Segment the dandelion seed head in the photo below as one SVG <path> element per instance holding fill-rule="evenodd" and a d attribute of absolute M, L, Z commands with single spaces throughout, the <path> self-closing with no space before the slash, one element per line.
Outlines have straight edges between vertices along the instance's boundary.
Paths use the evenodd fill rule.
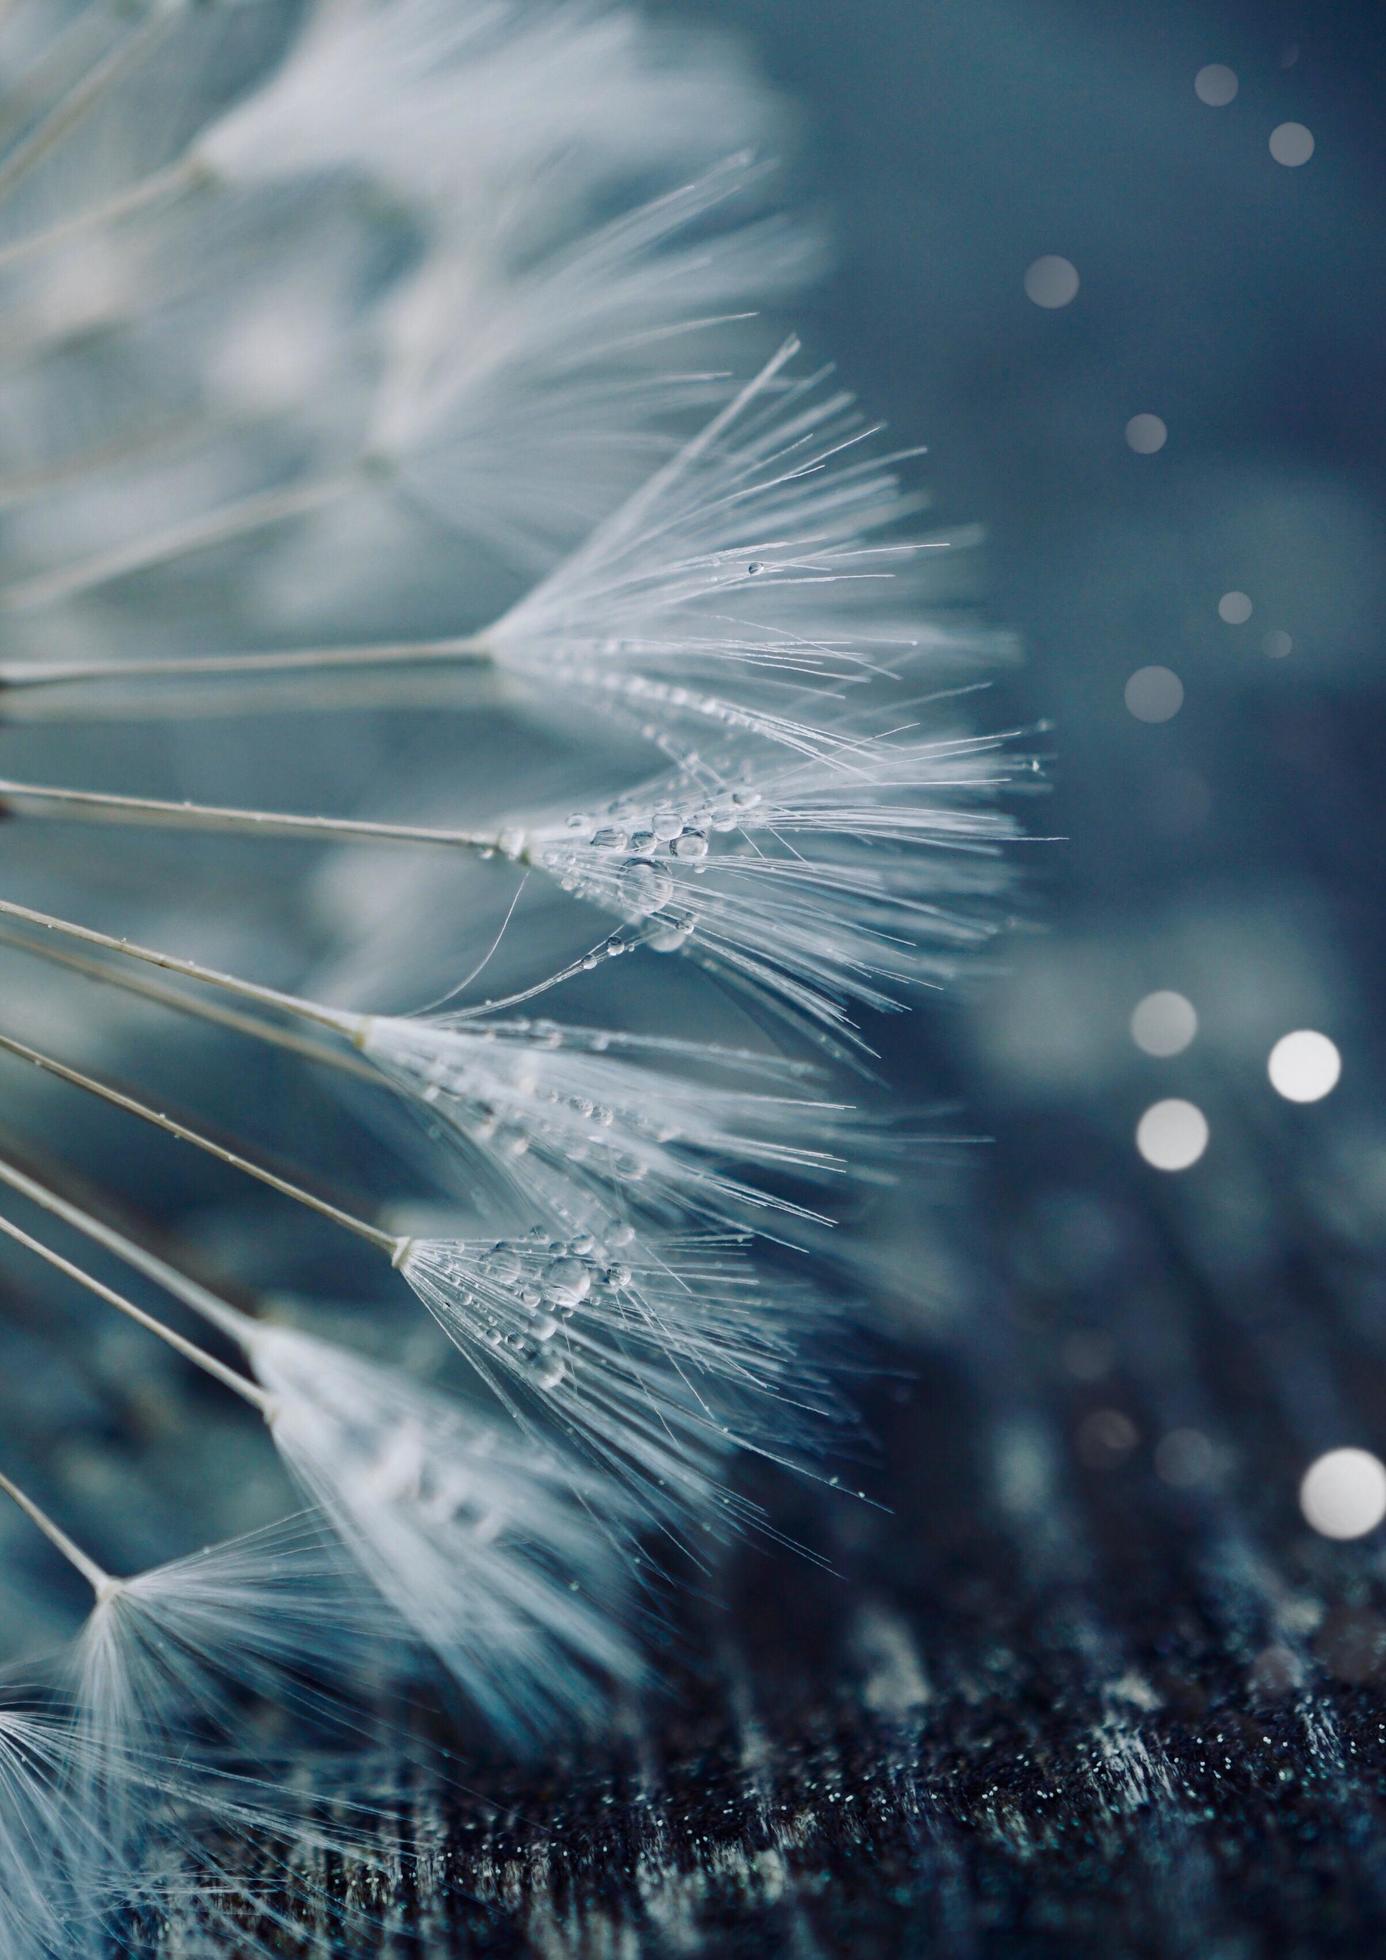
<path fill-rule="evenodd" d="M 490 1164 L 525 1204 L 569 1225 L 595 1206 L 600 1219 L 618 1202 L 671 1224 L 692 1217 L 741 1224 L 800 1209 L 792 1201 L 745 1179 L 749 1167 L 823 1178 L 845 1168 L 832 1147 L 852 1135 L 851 1111 L 784 1092 L 797 1075 L 774 1057 L 726 1053 L 707 1044 L 540 1023 L 373 1017 L 362 1039 L 362 1050 L 453 1136 L 479 1166 Z M 707 1077 L 717 1070 L 764 1084 L 756 1088 L 719 1087 Z"/>
<path fill-rule="evenodd" d="M 1007 824 L 981 802 L 997 764 L 988 744 L 964 742 L 864 744 L 843 767 L 818 759 L 741 767 L 697 763 L 598 813 L 534 824 L 523 833 L 522 855 L 547 870 L 561 888 L 640 928 L 640 943 L 659 953 L 689 950 L 740 984 L 787 1002 L 793 1012 L 840 1024 L 847 1002 L 889 1009 L 894 996 L 879 983 L 937 977 L 957 949 L 987 935 L 985 915 L 975 902 L 988 888 L 987 854 L 1007 835 Z"/>
<path fill-rule="evenodd" d="M 610 1542 L 570 1497 L 552 1464 L 469 1422 L 463 1412 L 400 1375 L 299 1331 L 261 1325 L 249 1340 L 251 1365 L 276 1402 L 273 1437 L 286 1463 L 368 1578 L 486 1714 L 512 1739 L 530 1741 L 556 1713 L 578 1714 L 590 1698 L 591 1672 L 629 1677 L 638 1667 L 619 1625 L 620 1587 Z M 613 1609 L 607 1619 L 584 1602 L 597 1597 Z"/>
<path fill-rule="evenodd" d="M 739 1530 L 759 1522 L 758 1513 L 723 1483 L 726 1454 L 735 1444 L 764 1452 L 814 1448 L 814 1424 L 843 1419 L 837 1399 L 800 1355 L 796 1336 L 816 1309 L 792 1287 L 766 1294 L 734 1242 L 716 1236 L 650 1243 L 614 1230 L 558 1238 L 537 1227 L 525 1238 L 492 1242 L 419 1241 L 412 1244 L 400 1270 L 420 1300 L 529 1433 L 565 1433 L 579 1453 L 635 1500 L 639 1514 L 678 1531 L 701 1519 Z"/>

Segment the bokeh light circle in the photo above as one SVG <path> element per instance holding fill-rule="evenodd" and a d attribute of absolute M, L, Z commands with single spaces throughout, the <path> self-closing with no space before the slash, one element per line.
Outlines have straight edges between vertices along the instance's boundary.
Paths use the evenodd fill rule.
<path fill-rule="evenodd" d="M 1312 1030 L 1298 1030 L 1287 1034 L 1277 1041 L 1269 1056 L 1268 1071 L 1272 1085 L 1282 1097 L 1293 1102 L 1306 1103 L 1321 1100 L 1333 1090 L 1341 1076 L 1341 1058 L 1338 1048 L 1326 1035 Z"/>
<path fill-rule="evenodd" d="M 1199 70 L 1195 78 L 1194 87 L 1199 100 L 1208 106 L 1221 107 L 1230 104 L 1237 94 L 1239 85 L 1237 74 L 1229 67 L 1214 63 L 1205 66 Z"/>
<path fill-rule="evenodd" d="M 1197 1012 L 1187 998 L 1173 990 L 1158 990 L 1147 995 L 1138 1003 L 1131 1016 L 1130 1029 L 1133 1041 L 1147 1054 L 1157 1058 L 1169 1058 L 1182 1052 L 1194 1041 L 1198 1026 Z"/>
<path fill-rule="evenodd" d="M 1194 1104 L 1183 1099 L 1169 1098 L 1156 1103 L 1146 1110 L 1137 1127 L 1136 1140 L 1140 1155 L 1154 1168 L 1168 1173 L 1187 1170 L 1202 1157 L 1209 1141 L 1209 1127 L 1203 1112 Z"/>
<path fill-rule="evenodd" d="M 1125 437 L 1128 445 L 1135 453 L 1143 455 L 1155 454 L 1165 446 L 1168 438 L 1168 429 L 1163 419 L 1152 413 L 1141 413 L 1132 417 L 1126 424 Z"/>
<path fill-rule="evenodd" d="M 1184 701 L 1184 688 L 1179 676 L 1170 669 L 1159 664 L 1139 668 L 1129 678 L 1123 691 L 1126 708 L 1136 719 L 1149 723 L 1159 723 L 1171 720 L 1179 711 Z"/>
<path fill-rule="evenodd" d="M 1327 1452 L 1310 1465 L 1301 1482 L 1300 1503 L 1305 1520 L 1320 1534 L 1340 1541 L 1358 1538 L 1375 1529 L 1386 1516 L 1386 1468 L 1374 1454 L 1360 1448 L 1344 1447 Z"/>
<path fill-rule="evenodd" d="M 1298 167 L 1308 162 L 1314 153 L 1315 141 L 1311 131 L 1303 124 L 1291 121 L 1277 125 L 1269 139 L 1270 154 L 1277 163 L 1290 168 Z"/>
<path fill-rule="evenodd" d="M 1032 262 L 1024 276 L 1024 289 L 1027 296 L 1037 306 L 1051 310 L 1067 306 L 1078 293 L 1080 282 L 1076 268 L 1068 259 L 1057 255 L 1044 255 Z"/>

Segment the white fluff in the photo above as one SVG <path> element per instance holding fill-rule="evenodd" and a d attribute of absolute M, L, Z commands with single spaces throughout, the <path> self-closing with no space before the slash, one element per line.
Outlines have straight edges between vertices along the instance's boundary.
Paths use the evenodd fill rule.
<path fill-rule="evenodd" d="M 354 169 L 396 186 L 407 196 L 447 204 L 446 223 L 458 223 L 457 203 L 476 208 L 543 164 L 562 158 L 565 172 L 553 189 L 558 210 L 614 173 L 639 177 L 677 157 L 705 153 L 711 131 L 762 125 L 763 107 L 713 43 L 652 37 L 625 9 L 593 4 L 521 6 L 514 0 L 473 0 L 464 8 L 445 0 L 319 0 L 293 52 L 273 80 L 220 118 L 201 139 L 198 154 L 212 170 L 240 180 L 304 170 Z"/>
<path fill-rule="evenodd" d="M 245 1333 L 245 1346 L 258 1378 L 275 1399 L 271 1431 L 285 1461 L 367 1576 L 482 1710 L 514 1738 L 530 1741 L 558 1714 L 581 1714 L 592 1692 L 588 1669 L 621 1677 L 637 1668 L 614 1607 L 620 1596 L 611 1542 L 572 1500 L 560 1470 L 544 1458 L 512 1448 L 450 1404 L 399 1375 L 298 1331 L 260 1326 Z"/>
<path fill-rule="evenodd" d="M 759 1280 L 732 1244 L 713 1238 L 658 1243 L 639 1239 L 627 1225 L 609 1223 L 600 1239 L 589 1229 L 561 1239 L 537 1228 L 525 1238 L 495 1242 L 413 1240 L 398 1264 L 414 1292 L 531 1436 L 558 1434 L 608 1478 L 631 1492 L 645 1517 L 684 1539 L 690 1530 L 764 1523 L 761 1512 L 723 1482 L 726 1455 L 740 1447 L 782 1459 L 823 1446 L 822 1427 L 845 1419 L 835 1394 L 799 1355 L 817 1306 L 796 1288 Z"/>
<path fill-rule="evenodd" d="M 920 614 L 919 546 L 896 529 L 917 504 L 901 487 L 891 458 L 876 455 L 847 394 L 822 388 L 819 378 L 786 379 L 793 341 L 729 404 L 484 636 L 496 659 L 548 690 L 572 691 L 661 741 L 690 730 L 746 734 L 810 754 L 837 753 L 852 740 L 830 724 L 841 719 L 840 694 L 899 668 L 916 655 L 974 656 L 977 639 Z"/>
<path fill-rule="evenodd" d="M 28 1172 L 0 1167 L 27 1223 L 3 1222 L 43 1294 L 1 1358 L 82 1477 L 92 1532 L 149 1569 L 115 1579 L 30 1500 L 27 1422 L 5 1488 L 97 1596 L 45 1699 L 0 1701 L 0 1960 L 98 1960 L 124 1910 L 195 1906 L 207 1946 L 261 1955 L 293 1944 L 295 1867 L 361 1848 L 275 1784 L 312 1784 L 298 1749 L 372 1724 L 381 1681 L 447 1672 L 511 1745 L 536 1745 L 645 1678 L 629 1608 L 671 1542 L 703 1568 L 717 1538 L 777 1527 L 735 1484 L 737 1451 L 811 1472 L 852 1428 L 824 1366 L 849 1314 L 794 1262 L 820 1254 L 835 1194 L 882 1173 L 884 1126 L 843 1106 L 831 1066 L 869 1050 L 868 1014 L 898 1007 L 990 936 L 1007 827 L 990 807 L 1005 765 L 939 701 L 987 646 L 954 607 L 956 554 L 915 528 L 920 501 L 841 390 L 756 319 L 811 267 L 813 243 L 777 213 L 760 146 L 782 118 L 727 44 L 609 0 L 161 0 L 130 7 L 34 0 L 0 20 L 0 719 L 7 816 L 5 1090 Z M 121 1193 L 225 1270 L 232 1299 L 313 1283 L 355 1299 L 389 1365 L 343 1344 L 236 1307 L 63 1195 L 116 1149 Z M 29 1209 L 167 1293 L 240 1353 L 233 1367 L 30 1231 Z M 264 1530 L 253 1434 L 188 1394 L 187 1361 L 258 1413 L 313 1514 Z M 414 1378 L 419 1302 L 470 1365 L 482 1411 Z M 481 1222 L 396 1235 L 418 1188 L 457 1190 L 459 1150 Z M 233 1929 L 242 1894 L 207 1835 L 256 1844 L 260 1943 Z M 360 1126 L 307 1082 L 346 1081 L 356 1108 L 426 1123 Z M 309 871 L 308 836 L 345 845 L 330 878 Z M 554 1023 L 517 1019 L 571 984 Z M 108 965 L 144 983 L 89 991 Z"/>
<path fill-rule="evenodd" d="M 846 1171 L 842 1148 L 854 1130 L 849 1109 L 804 1097 L 718 1086 L 707 1078 L 719 1070 L 792 1082 L 795 1073 L 772 1059 L 730 1054 L 703 1044 L 629 1038 L 597 1030 L 441 1015 L 421 1018 L 370 1017 L 360 1042 L 363 1052 L 419 1103 L 526 1205 L 546 1211 L 557 1225 L 622 1204 L 672 1223 L 689 1216 L 724 1223 L 754 1220 L 770 1229 L 767 1213 L 810 1215 L 790 1199 L 746 1179 L 748 1168 L 823 1179 Z"/>

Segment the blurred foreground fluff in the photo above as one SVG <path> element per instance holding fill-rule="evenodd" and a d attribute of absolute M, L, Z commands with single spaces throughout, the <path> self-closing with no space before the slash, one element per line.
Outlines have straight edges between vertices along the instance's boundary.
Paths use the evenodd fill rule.
<path fill-rule="evenodd" d="M 842 1334 L 852 1245 L 826 1247 L 831 1194 L 886 1174 L 891 1141 L 860 1015 L 900 1007 L 996 929 L 1002 754 L 954 714 L 982 645 L 954 604 L 946 551 L 843 394 L 755 321 L 812 265 L 812 242 L 770 212 L 760 147 L 778 120 L 725 49 L 597 4 L 374 0 L 12 0 L 0 17 L 0 594 L 3 1315 L 4 1640 L 13 1659 L 0 1702 L 0 1956 L 139 1951 L 152 1915 L 188 1896 L 228 1952 L 268 1950 L 296 1907 L 274 1849 L 352 1850 L 352 1819 L 313 1801 L 313 1767 L 334 1752 L 410 1748 L 465 1703 L 520 1748 L 598 1711 L 605 1688 L 638 1682 L 667 1587 L 706 1576 L 719 1536 L 775 1526 L 733 1481 L 739 1450 L 832 1480 L 852 1422 L 822 1368 Z M 243 1837 L 256 1838 L 259 1892 L 232 1876 Z"/>

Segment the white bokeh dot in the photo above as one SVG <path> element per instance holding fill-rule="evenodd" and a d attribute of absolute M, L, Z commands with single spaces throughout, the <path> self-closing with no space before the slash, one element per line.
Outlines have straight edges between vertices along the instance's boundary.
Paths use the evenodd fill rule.
<path fill-rule="evenodd" d="M 1311 131 L 1303 124 L 1291 121 L 1279 125 L 1273 130 L 1269 139 L 1269 147 L 1272 158 L 1279 164 L 1293 168 L 1307 163 L 1314 153 L 1315 141 Z"/>
<path fill-rule="evenodd" d="M 1167 425 L 1160 417 L 1152 413 L 1141 413 L 1130 418 L 1125 427 L 1125 438 L 1129 447 L 1137 454 L 1147 455 L 1156 453 L 1165 446 L 1168 436 Z"/>
<path fill-rule="evenodd" d="M 1338 1048 L 1326 1035 L 1312 1030 L 1297 1030 L 1283 1036 L 1273 1047 L 1268 1060 L 1268 1072 L 1272 1085 L 1281 1096 L 1293 1102 L 1306 1103 L 1320 1100 L 1333 1090 L 1341 1076 L 1341 1058 Z"/>
<path fill-rule="evenodd" d="M 1137 670 L 1129 677 L 1124 690 L 1125 705 L 1134 718 L 1149 723 L 1159 723 L 1171 720 L 1180 710 L 1184 697 L 1184 687 L 1178 675 L 1163 665 L 1150 665 Z"/>
<path fill-rule="evenodd" d="M 1223 593 L 1218 603 L 1218 612 L 1221 619 L 1227 624 L 1238 625 L 1244 624 L 1251 616 L 1253 611 L 1252 601 L 1246 593 L 1234 590 Z"/>
<path fill-rule="evenodd" d="M 1269 658 L 1278 659 L 1287 657 L 1293 649 L 1293 641 L 1291 635 L 1282 629 L 1276 629 L 1266 634 L 1262 642 L 1263 651 Z"/>
<path fill-rule="evenodd" d="M 1198 1024 L 1196 1011 L 1187 998 L 1173 990 L 1158 990 L 1144 997 L 1133 1011 L 1130 1023 L 1131 1038 L 1148 1056 L 1166 1058 L 1182 1053 L 1196 1037 Z"/>
<path fill-rule="evenodd" d="M 1024 274 L 1024 289 L 1028 298 L 1036 305 L 1046 309 L 1057 309 L 1068 305 L 1078 293 L 1080 281 L 1076 268 L 1068 259 L 1057 255 L 1044 255 L 1032 262 Z"/>
<path fill-rule="evenodd" d="M 1341 1540 L 1358 1538 L 1375 1529 L 1386 1516 L 1386 1468 L 1374 1454 L 1359 1448 L 1343 1447 L 1328 1452 L 1311 1464 L 1301 1481 L 1300 1506 L 1306 1521 L 1323 1536 Z"/>
<path fill-rule="evenodd" d="M 1136 1142 L 1140 1154 L 1152 1167 L 1162 1171 L 1176 1172 L 1188 1169 L 1202 1157 L 1209 1141 L 1209 1127 L 1201 1109 L 1184 1099 L 1170 1098 L 1156 1103 L 1146 1110 L 1137 1127 Z"/>
<path fill-rule="evenodd" d="M 1199 70 L 1195 78 L 1194 87 L 1199 100 L 1208 106 L 1221 107 L 1231 103 L 1238 91 L 1238 79 L 1234 71 L 1224 64 L 1207 64 Z"/>

